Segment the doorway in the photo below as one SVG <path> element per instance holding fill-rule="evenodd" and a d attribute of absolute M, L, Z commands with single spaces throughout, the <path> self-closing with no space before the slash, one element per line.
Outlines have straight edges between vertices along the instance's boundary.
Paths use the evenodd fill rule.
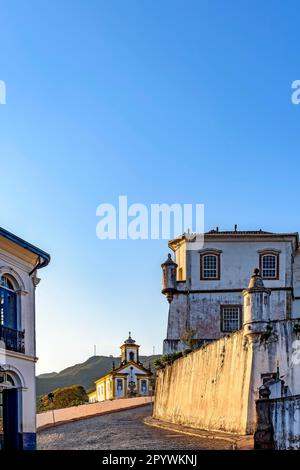
<path fill-rule="evenodd" d="M 0 450 L 19 450 L 19 439 L 18 406 L 18 392 L 17 388 L 5 388 L 1 390 L 0 387 Z M 7 376 L 7 378 L 12 387 L 14 387 L 14 383 L 11 377 Z"/>

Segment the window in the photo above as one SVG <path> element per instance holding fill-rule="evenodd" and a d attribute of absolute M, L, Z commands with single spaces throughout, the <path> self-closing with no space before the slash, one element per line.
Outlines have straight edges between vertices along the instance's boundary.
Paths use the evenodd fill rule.
<path fill-rule="evenodd" d="M 119 392 L 123 391 L 123 379 L 117 379 L 117 389 Z"/>
<path fill-rule="evenodd" d="M 225 306 L 221 306 L 221 331 L 226 332 L 232 332 L 240 329 L 241 328 L 242 306 L 240 305 L 223 305 Z"/>
<path fill-rule="evenodd" d="M 261 254 L 260 255 L 260 271 L 263 279 L 279 279 L 279 253 L 266 252 Z"/>
<path fill-rule="evenodd" d="M 220 278 L 220 256 L 219 254 L 211 253 L 200 254 L 201 274 L 200 272 L 201 276 L 200 275 L 201 280 L 219 280 Z"/>
<path fill-rule="evenodd" d="M 0 325 L 12 329 L 17 329 L 17 302 L 16 295 L 13 283 L 9 276 L 3 275 L 0 282 Z"/>
<path fill-rule="evenodd" d="M 134 362 L 135 356 L 133 351 L 130 351 L 129 354 L 129 360 L 130 362 Z"/>
<path fill-rule="evenodd" d="M 142 380 L 141 383 L 141 393 L 146 393 L 147 391 L 147 382 L 146 380 Z"/>

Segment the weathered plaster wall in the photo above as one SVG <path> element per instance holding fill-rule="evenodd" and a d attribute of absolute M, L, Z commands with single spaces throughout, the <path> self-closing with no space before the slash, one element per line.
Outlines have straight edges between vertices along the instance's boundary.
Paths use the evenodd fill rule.
<path fill-rule="evenodd" d="M 276 373 L 278 365 L 279 369 L 279 377 L 283 380 L 288 388 L 287 393 L 290 395 L 296 395 L 300 393 L 300 366 L 295 355 L 297 344 L 295 341 L 299 341 L 299 335 L 294 330 L 294 325 L 299 323 L 296 319 L 289 321 L 279 321 L 271 322 L 272 330 L 271 334 L 264 342 L 259 337 L 253 344 L 253 367 L 251 381 L 249 408 L 249 428 L 254 431 L 256 422 L 255 401 L 258 397 L 258 389 L 262 383 L 261 374 L 272 373 Z"/>
<path fill-rule="evenodd" d="M 221 251 L 221 273 L 220 280 L 208 280 L 204 281 L 200 279 L 200 253 L 196 250 L 191 250 L 191 289 L 219 289 L 244 288 L 248 285 L 250 276 L 254 268 L 259 267 L 259 252 L 262 250 L 275 249 L 280 251 L 279 279 L 264 282 L 267 287 L 287 287 L 292 285 L 291 274 L 291 260 L 292 250 L 289 242 L 269 240 L 271 241 L 252 241 L 248 240 L 240 241 L 227 242 L 213 241 L 204 243 L 204 249 L 215 249 Z"/>
<path fill-rule="evenodd" d="M 300 315 L 300 254 L 299 249 L 295 257 L 293 265 L 293 276 L 294 296 L 294 300 L 292 303 L 292 317 L 299 317 Z"/>
<path fill-rule="evenodd" d="M 218 429 L 245 434 L 247 430 L 248 410 L 248 402 L 252 364 L 252 346 L 250 342 L 245 344 L 243 330 L 218 340 L 176 361 L 158 374 L 154 413 L 155 418 L 205 429 Z"/>
<path fill-rule="evenodd" d="M 264 449 L 269 448 L 279 450 L 300 450 L 300 395 L 296 395 L 274 399 L 261 399 L 257 400 L 256 404 L 258 419 L 258 423 L 254 438 L 255 440 L 255 448 L 260 449 Z"/>
<path fill-rule="evenodd" d="M 295 395 L 300 393 L 300 366 L 295 359 L 295 350 L 299 334 L 295 332 L 294 325 L 300 323 L 296 320 L 270 322 L 271 333 L 266 335 L 252 335 L 247 326 L 238 332 L 213 342 L 189 355 L 176 361 L 158 374 L 154 415 L 156 418 L 168 421 L 206 429 L 216 429 L 242 433 L 250 433 L 254 432 L 256 424 L 255 402 L 258 398 L 258 391 L 262 383 L 262 374 L 275 374 L 279 367 L 279 376 L 286 383 L 288 395 Z"/>
<path fill-rule="evenodd" d="M 214 293 L 208 293 L 204 294 L 192 293 L 188 295 L 175 294 L 169 308 L 167 338 L 170 342 L 165 342 L 164 353 L 174 351 L 173 344 L 170 340 L 178 340 L 183 334 L 188 326 L 192 328 L 196 331 L 195 337 L 209 340 L 218 339 L 224 335 L 221 330 L 221 305 L 230 304 L 235 304 L 242 305 L 242 313 L 244 317 L 243 298 L 242 293 L 235 292 L 229 293 Z M 284 291 L 273 291 L 270 300 L 270 309 L 273 320 L 285 319 L 285 315 L 287 300 L 287 293 Z M 178 350 L 183 350 L 186 346 L 177 344 Z"/>
<path fill-rule="evenodd" d="M 263 250 L 274 249 L 280 252 L 279 273 L 279 280 L 264 280 L 265 286 L 273 290 L 270 302 L 271 320 L 281 320 L 300 317 L 300 254 L 296 255 L 292 265 L 292 246 L 290 241 L 258 240 L 253 241 L 246 239 L 242 241 L 207 241 L 203 247 L 207 250 L 211 249 L 220 251 L 220 271 L 221 275 L 219 280 L 200 280 L 200 254 L 198 250 L 185 250 L 185 243 L 181 243 L 175 253 L 175 261 L 182 269 L 184 282 L 177 282 L 177 291 L 170 305 L 169 310 L 167 336 L 164 346 L 164 353 L 170 352 L 177 348 L 181 351 L 185 346 L 180 344 L 178 340 L 188 325 L 196 330 L 196 339 L 217 339 L 223 335 L 220 329 L 220 308 L 222 304 L 243 304 L 242 290 L 248 286 L 250 276 L 254 268 L 259 266 L 259 253 Z M 293 299 L 291 290 L 294 286 L 294 295 L 299 299 Z"/>
<path fill-rule="evenodd" d="M 271 400 L 270 405 L 270 411 L 271 421 L 273 426 L 275 449 L 281 450 L 282 449 L 300 449 L 300 396 L 287 397 L 281 398 L 282 399 Z"/>
<path fill-rule="evenodd" d="M 212 281 L 201 281 L 201 287 L 196 278 L 196 273 L 200 273 L 200 258 L 199 253 L 191 253 L 193 277 L 192 278 L 192 286 L 203 289 L 217 289 L 212 292 L 195 292 L 191 291 L 187 293 L 186 283 L 177 283 L 178 293 L 175 293 L 172 301 L 169 307 L 167 337 L 164 344 L 164 354 L 176 350 L 183 350 L 186 346 L 177 341 L 183 334 L 188 326 L 192 328 L 196 331 L 195 338 L 209 340 L 217 339 L 223 336 L 221 329 L 221 305 L 228 304 L 242 305 L 242 313 L 244 315 L 242 291 L 236 292 L 218 291 L 217 288 L 246 288 L 249 282 L 250 270 L 244 272 L 241 278 L 238 277 L 234 285 L 225 274 L 220 281 L 214 281 L 215 287 Z M 292 302 L 291 293 L 284 290 L 273 291 L 270 300 L 271 320 L 285 320 L 286 318 L 299 317 L 300 311 L 295 311 L 295 301 Z M 284 270 L 286 263 L 284 256 L 280 265 L 281 273 L 281 279 L 278 281 L 265 281 L 266 287 L 277 287 L 286 288 L 286 282 L 291 279 L 285 279 Z M 232 263 L 230 275 L 237 277 L 239 272 L 238 268 Z M 247 250 L 244 255 L 253 256 L 252 250 L 248 253 Z M 240 255 L 239 245 L 234 256 Z M 227 268 L 223 259 L 224 270 Z M 253 251 L 255 247 L 251 247 Z"/>

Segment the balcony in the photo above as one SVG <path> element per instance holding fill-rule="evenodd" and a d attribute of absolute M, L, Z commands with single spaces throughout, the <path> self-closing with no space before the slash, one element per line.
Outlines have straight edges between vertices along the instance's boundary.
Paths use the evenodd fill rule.
<path fill-rule="evenodd" d="M 0 341 L 3 341 L 7 350 L 14 351 L 25 354 L 25 344 L 24 342 L 25 332 L 9 328 L 2 325 L 0 325 Z"/>

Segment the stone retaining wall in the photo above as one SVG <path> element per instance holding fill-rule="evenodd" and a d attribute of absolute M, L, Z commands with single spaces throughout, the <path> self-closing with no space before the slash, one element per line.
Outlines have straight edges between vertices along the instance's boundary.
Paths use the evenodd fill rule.
<path fill-rule="evenodd" d="M 40 430 L 53 426 L 56 424 L 61 424 L 77 420 L 84 419 L 105 414 L 142 406 L 151 403 L 151 397 L 139 397 L 135 398 L 110 400 L 62 409 L 54 410 L 54 416 L 55 424 L 53 421 L 53 413 L 51 410 L 37 415 L 37 429 Z"/>

